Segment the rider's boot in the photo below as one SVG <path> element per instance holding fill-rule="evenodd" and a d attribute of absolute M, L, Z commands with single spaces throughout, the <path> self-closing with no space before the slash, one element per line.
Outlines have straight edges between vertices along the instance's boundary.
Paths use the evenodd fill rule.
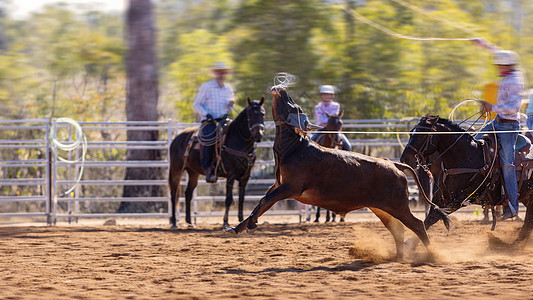
<path fill-rule="evenodd" d="M 216 183 L 218 178 L 215 173 L 215 170 L 213 166 L 212 166 L 208 168 L 206 172 L 206 182 L 211 183 Z"/>
<path fill-rule="evenodd" d="M 518 209 L 514 207 L 510 202 L 509 205 L 504 206 L 503 211 L 504 209 L 504 212 L 502 216 L 501 215 L 500 220 L 503 220 L 515 217 L 518 213 Z"/>

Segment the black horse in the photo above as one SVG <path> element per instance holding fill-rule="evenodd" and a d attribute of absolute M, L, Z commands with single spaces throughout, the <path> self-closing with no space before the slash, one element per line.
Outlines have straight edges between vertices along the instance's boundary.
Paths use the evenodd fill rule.
<path fill-rule="evenodd" d="M 229 226 L 228 219 L 229 209 L 233 201 L 233 188 L 235 179 L 239 182 L 239 194 L 238 215 L 239 221 L 243 221 L 243 207 L 245 190 L 255 161 L 255 143 L 260 142 L 263 136 L 265 111 L 264 106 L 264 98 L 258 101 L 251 101 L 248 97 L 247 106 L 228 126 L 221 153 L 221 162 L 217 171 L 218 175 L 226 178 L 226 193 L 224 221 L 224 228 Z M 187 171 L 189 179 L 185 193 L 186 215 L 186 221 L 191 227 L 191 215 L 190 208 L 193 192 L 198 182 L 199 175 L 205 175 L 205 171 L 201 168 L 200 159 L 200 152 L 197 146 L 198 141 L 191 138 L 198 131 L 198 127 L 192 127 L 185 130 L 174 138 L 170 147 L 170 155 L 169 186 L 171 194 L 172 212 L 170 219 L 173 228 L 177 228 L 176 219 L 176 208 L 179 198 L 180 182 L 183 171 Z"/>
<path fill-rule="evenodd" d="M 483 150 L 483 142 L 476 140 L 465 130 L 445 119 L 434 116 L 423 116 L 413 130 L 417 132 L 426 132 L 430 134 L 412 134 L 400 160 L 412 167 L 429 164 L 432 169 L 431 173 L 437 173 L 436 183 L 438 192 L 433 200 L 437 205 L 448 213 L 452 213 L 469 203 L 481 205 L 485 207 L 493 207 L 504 202 L 501 196 L 503 179 L 497 164 L 498 160 L 487 158 L 487 150 Z M 533 178 L 524 180 L 519 191 L 519 200 L 527 207 L 525 222 L 514 244 L 527 239 L 533 229 Z M 431 209 L 424 223 L 427 229 L 441 219 L 441 215 Z M 439 159 L 442 160 L 440 168 L 431 165 Z M 458 132 L 449 134 L 437 134 L 440 132 Z M 446 172 L 436 170 L 445 168 Z"/>
<path fill-rule="evenodd" d="M 324 147 L 336 149 L 340 149 L 342 143 L 342 139 L 340 135 L 342 128 L 343 123 L 341 118 L 342 118 L 344 112 L 342 108 L 337 114 L 330 115 L 326 113 L 327 118 L 328 116 L 328 121 L 324 129 L 327 133 L 322 133 L 318 135 L 316 142 L 320 145 Z M 336 213 L 331 213 L 331 219 L 330 216 L 330 211 L 326 209 L 326 218 L 325 223 L 330 221 L 335 222 L 336 217 Z M 316 217 L 314 222 L 319 222 L 321 208 L 316 206 Z M 341 223 L 345 219 L 341 217 Z"/>

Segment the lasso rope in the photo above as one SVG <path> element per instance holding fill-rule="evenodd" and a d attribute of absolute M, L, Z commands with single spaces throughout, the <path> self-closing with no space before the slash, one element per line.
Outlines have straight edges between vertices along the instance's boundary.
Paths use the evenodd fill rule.
<path fill-rule="evenodd" d="M 274 84 L 273 88 L 281 88 L 285 89 L 290 87 L 294 85 L 298 82 L 299 78 L 296 76 L 289 73 L 281 72 L 274 76 L 273 82 Z"/>
<path fill-rule="evenodd" d="M 342 9 L 344 10 L 358 20 L 370 26 L 391 36 L 403 39 L 419 41 L 472 41 L 480 38 L 450 38 L 428 37 L 418 37 L 405 35 L 398 33 L 367 18 L 360 14 L 356 11 L 352 9 L 344 8 Z M 432 18 L 436 19 L 451 25 L 453 23 L 442 18 L 438 17 L 431 16 Z M 409 7 L 405 2 L 396 0 L 396 2 L 412 9 L 416 6 L 409 4 Z M 420 12 L 430 17 L 430 15 L 425 12 L 420 8 L 416 8 L 416 11 Z M 452 26 L 460 29 L 466 32 L 464 28 L 454 24 Z M 341 1 L 337 0 L 337 4 L 342 5 Z M 469 34 L 475 34 L 470 31 Z"/>
<path fill-rule="evenodd" d="M 73 186 L 66 191 L 61 194 L 61 196 L 67 195 L 73 191 L 79 183 L 83 174 L 85 158 L 87 151 L 87 140 L 79 123 L 72 119 L 68 118 L 57 118 L 50 128 L 50 140 L 52 147 L 52 149 L 59 160 L 63 162 L 71 164 L 75 164 L 81 161 L 81 165 L 78 177 L 76 181 Z M 56 127 L 56 123 L 64 123 L 69 124 L 74 127 L 75 131 L 75 140 L 71 142 L 61 142 L 57 140 L 56 135 L 57 132 Z M 59 155 L 58 150 L 67 151 L 69 152 L 77 149 L 81 146 L 82 148 L 82 153 L 81 158 L 75 160 L 71 160 L 64 158 Z"/>
<path fill-rule="evenodd" d="M 210 138 L 206 137 L 213 134 L 213 132 L 212 132 L 208 134 L 203 134 L 203 131 L 204 127 L 211 123 L 205 122 L 199 127 L 198 132 L 198 138 L 201 145 L 206 146 L 211 146 L 216 144 L 219 138 L 219 132 L 218 127 L 219 129 L 218 122 L 214 133 L 215 133 L 212 138 Z"/>

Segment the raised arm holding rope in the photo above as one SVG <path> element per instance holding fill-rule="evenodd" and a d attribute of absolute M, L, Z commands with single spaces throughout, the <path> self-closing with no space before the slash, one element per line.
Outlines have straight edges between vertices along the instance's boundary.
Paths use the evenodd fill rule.
<path fill-rule="evenodd" d="M 493 64 L 497 66 L 501 79 L 498 90 L 496 106 L 482 100 L 483 112 L 493 112 L 497 113 L 495 120 L 485 126 L 481 131 L 516 131 L 517 132 L 499 133 L 497 135 L 501 147 L 500 152 L 500 161 L 505 184 L 505 190 L 509 200 L 509 205 L 504 206 L 504 213 L 501 218 L 502 220 L 514 217 L 518 214 L 518 188 L 514 164 L 515 146 L 518 134 L 519 127 L 519 112 L 522 102 L 522 96 L 524 89 L 524 81 L 522 76 L 517 68 L 519 61 L 519 57 L 515 52 L 507 50 L 501 50 L 495 46 L 480 39 L 474 41 L 479 45 L 492 51 L 494 55 Z M 483 133 L 481 132 L 475 137 L 480 139 Z"/>
<path fill-rule="evenodd" d="M 212 183 L 216 182 L 217 178 L 213 162 L 214 160 L 215 144 L 217 137 L 217 128 L 221 128 L 229 121 L 228 114 L 233 109 L 234 103 L 234 93 L 232 88 L 229 84 L 224 82 L 226 76 L 231 70 L 224 62 L 218 62 L 212 69 L 215 79 L 204 83 L 200 88 L 194 102 L 193 107 L 201 117 L 202 123 L 200 130 L 200 141 L 202 145 L 201 158 L 201 163 L 202 167 L 206 172 L 206 181 Z"/>

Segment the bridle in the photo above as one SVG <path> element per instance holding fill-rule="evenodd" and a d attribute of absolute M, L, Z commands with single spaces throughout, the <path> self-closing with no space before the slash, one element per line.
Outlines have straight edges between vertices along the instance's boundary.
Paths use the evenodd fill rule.
<path fill-rule="evenodd" d="M 437 145 L 433 143 L 433 134 L 430 133 L 426 135 L 425 139 L 419 149 L 416 148 L 409 143 L 408 142 L 407 147 L 415 152 L 414 156 L 417 162 L 417 165 L 421 167 L 426 170 L 428 169 L 431 164 L 435 159 L 430 163 L 426 163 L 426 159 L 425 159 L 424 155 L 430 146 L 436 147 Z M 430 128 L 431 132 L 437 132 L 436 127 L 437 121 L 429 127 L 420 125 L 415 125 L 413 131 L 420 128 L 426 129 Z"/>
<path fill-rule="evenodd" d="M 264 122 L 259 121 L 251 125 L 250 124 L 250 115 L 249 113 L 255 105 L 261 109 L 262 112 L 262 106 L 256 103 L 254 103 L 248 107 L 247 110 L 246 114 L 247 118 L 247 122 L 249 131 L 251 134 L 249 138 L 244 137 L 243 135 L 239 133 L 244 140 L 247 141 L 248 141 L 254 138 L 253 135 L 253 130 L 258 127 L 264 130 Z"/>

